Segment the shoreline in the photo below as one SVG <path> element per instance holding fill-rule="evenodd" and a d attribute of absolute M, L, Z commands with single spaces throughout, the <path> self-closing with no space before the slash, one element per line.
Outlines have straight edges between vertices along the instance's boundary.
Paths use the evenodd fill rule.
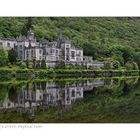
<path fill-rule="evenodd" d="M 0 81 L 13 80 L 13 79 L 22 80 L 40 79 L 53 78 L 53 79 L 58 78 L 81 78 L 79 77 L 83 78 L 88 77 L 86 78 L 92 77 L 90 78 L 101 77 L 109 77 L 120 76 L 118 77 L 125 76 L 139 76 L 140 70 L 133 70 L 119 69 L 120 70 L 107 69 L 109 70 L 105 69 L 94 70 L 90 69 L 72 69 L 40 69 L 38 70 L 34 69 L 0 69 Z"/>

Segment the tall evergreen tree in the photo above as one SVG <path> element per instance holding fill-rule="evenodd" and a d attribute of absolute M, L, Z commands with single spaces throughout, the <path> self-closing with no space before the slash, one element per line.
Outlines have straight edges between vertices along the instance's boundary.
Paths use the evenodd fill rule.
<path fill-rule="evenodd" d="M 8 51 L 8 58 L 10 63 L 13 64 L 15 63 L 17 59 L 17 55 L 15 49 L 12 48 L 12 49 Z"/>
<path fill-rule="evenodd" d="M 46 64 L 45 59 L 42 59 L 41 63 L 41 67 L 42 69 L 46 69 Z"/>
<path fill-rule="evenodd" d="M 34 56 L 32 59 L 33 67 L 34 70 L 36 67 L 36 60 Z"/>
<path fill-rule="evenodd" d="M 4 49 L 0 48 L 0 66 L 6 65 L 8 58 L 8 57 L 7 53 Z"/>
<path fill-rule="evenodd" d="M 33 29 L 32 21 L 32 17 L 27 17 L 26 21 L 23 27 L 21 32 L 22 32 L 23 35 L 27 35 L 28 31 L 32 29 Z"/>

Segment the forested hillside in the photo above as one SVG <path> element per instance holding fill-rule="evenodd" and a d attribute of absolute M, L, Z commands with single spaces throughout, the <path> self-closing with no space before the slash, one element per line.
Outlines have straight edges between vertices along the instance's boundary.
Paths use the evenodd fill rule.
<path fill-rule="evenodd" d="M 57 37 L 57 32 L 60 28 L 63 34 L 63 35 L 68 37 L 72 40 L 75 45 L 83 47 L 85 55 L 91 55 L 94 59 L 101 60 L 105 60 L 118 61 L 122 66 L 129 61 L 133 61 L 137 62 L 140 67 L 140 18 L 134 18 L 108 17 L 32 17 L 32 23 L 33 29 L 38 40 L 43 37 L 51 41 L 55 40 Z M 25 34 L 27 30 L 28 18 L 22 17 L 0 17 L 0 36 L 7 37 L 15 37 L 21 34 Z"/>

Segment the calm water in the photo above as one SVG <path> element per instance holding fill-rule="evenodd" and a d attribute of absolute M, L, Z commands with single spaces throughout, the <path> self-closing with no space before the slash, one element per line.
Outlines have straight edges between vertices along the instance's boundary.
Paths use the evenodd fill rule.
<path fill-rule="evenodd" d="M 32 123 L 61 122 L 72 122 L 76 123 L 83 122 L 88 122 L 92 123 L 97 122 L 97 123 L 102 122 L 140 122 L 140 81 L 138 77 L 132 77 L 130 78 L 118 78 L 108 79 L 110 78 L 102 79 L 88 79 L 74 80 L 70 79 L 65 80 L 43 81 L 18 82 L 8 83 L 1 82 L 0 87 L 0 122 L 27 123 Z"/>

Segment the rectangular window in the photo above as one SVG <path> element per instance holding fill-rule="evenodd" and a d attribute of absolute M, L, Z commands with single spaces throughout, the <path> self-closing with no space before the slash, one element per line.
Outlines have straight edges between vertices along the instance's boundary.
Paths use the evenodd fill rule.
<path fill-rule="evenodd" d="M 29 57 L 29 51 L 27 51 L 26 54 L 27 60 Z"/>
<path fill-rule="evenodd" d="M 50 49 L 50 54 L 52 54 L 56 51 L 54 49 Z"/>
<path fill-rule="evenodd" d="M 0 46 L 3 46 L 3 44 L 4 43 L 0 42 Z"/>
<path fill-rule="evenodd" d="M 57 62 L 59 59 L 57 56 L 56 58 Z"/>
<path fill-rule="evenodd" d="M 50 54 L 52 54 L 52 49 L 50 49 Z"/>
<path fill-rule="evenodd" d="M 20 45 L 20 49 L 22 49 L 22 45 Z"/>
<path fill-rule="evenodd" d="M 71 56 L 73 60 L 75 57 L 75 51 L 71 51 Z"/>
<path fill-rule="evenodd" d="M 70 47 L 69 43 L 68 45 L 67 43 L 66 47 Z"/>
<path fill-rule="evenodd" d="M 69 52 L 69 48 L 66 48 L 66 52 Z"/>
<path fill-rule="evenodd" d="M 7 41 L 7 46 L 10 47 L 10 43 L 8 42 Z"/>
<path fill-rule="evenodd" d="M 58 54 L 58 50 L 56 50 L 56 54 Z"/>
<path fill-rule="evenodd" d="M 39 50 L 40 55 L 42 52 L 42 50 Z"/>
<path fill-rule="evenodd" d="M 72 97 L 75 97 L 75 90 L 72 90 Z"/>
<path fill-rule="evenodd" d="M 79 51 L 77 54 L 77 56 L 81 56 L 81 52 Z"/>
<path fill-rule="evenodd" d="M 34 54 L 34 50 L 32 48 L 31 53 L 32 57 Z"/>

